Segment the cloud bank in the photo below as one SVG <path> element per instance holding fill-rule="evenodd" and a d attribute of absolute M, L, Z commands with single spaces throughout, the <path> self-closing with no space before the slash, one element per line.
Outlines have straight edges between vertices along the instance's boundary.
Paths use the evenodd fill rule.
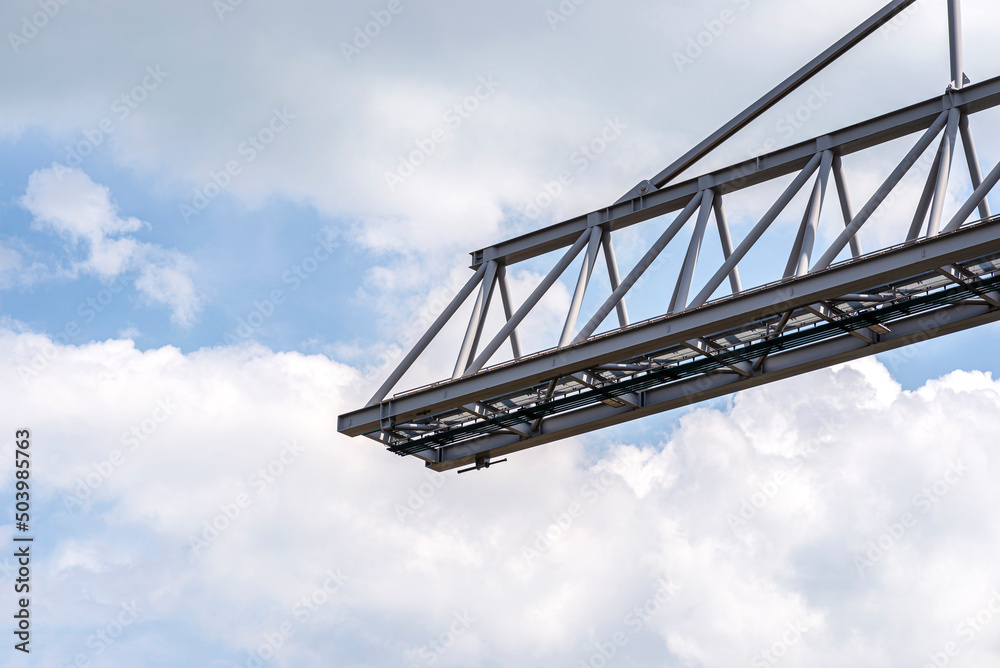
<path fill-rule="evenodd" d="M 727 405 L 695 408 L 673 430 L 645 442 L 567 441 L 526 452 L 484 474 L 438 476 L 366 442 L 336 435 L 335 416 L 371 388 L 358 370 L 321 356 L 278 354 L 256 347 L 205 349 L 187 356 L 172 348 L 140 352 L 127 340 L 64 348 L 35 333 L 3 331 L 0 377 L 18 379 L 18 367 L 45 350 L 49 364 L 39 375 L 2 384 L 7 429 L 32 428 L 44 555 L 36 566 L 40 658 L 50 665 L 70 665 L 76 656 L 147 665 L 149 655 L 212 666 L 509 666 L 518 665 L 621 666 L 841 665 L 922 666 L 952 646 L 969 665 L 988 665 L 1000 658 L 1000 621 L 989 611 L 1000 577 L 995 558 L 1000 541 L 997 489 L 990 466 L 1000 419 L 1000 382 L 982 373 L 957 372 L 904 392 L 883 366 L 871 359 L 739 394 Z M 0 476 L 10 493 L 12 442 L 6 441 Z M 178 628 L 186 629 L 187 647 L 175 647 Z M 108 629 L 120 633 L 111 644 L 99 640 Z"/>

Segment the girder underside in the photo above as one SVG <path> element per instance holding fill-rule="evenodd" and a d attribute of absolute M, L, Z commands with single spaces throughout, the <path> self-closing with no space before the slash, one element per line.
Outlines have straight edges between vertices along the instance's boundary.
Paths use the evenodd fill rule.
<path fill-rule="evenodd" d="M 891 333 L 868 345 L 849 335 L 831 339 L 807 348 L 779 353 L 769 356 L 764 372 L 749 378 L 734 374 L 705 375 L 691 378 L 645 392 L 642 406 L 638 408 L 617 408 L 599 403 L 568 413 L 552 416 L 544 424 L 544 430 L 536 436 L 525 438 L 498 432 L 438 449 L 414 453 L 430 468 L 440 472 L 477 463 L 477 458 L 494 459 L 508 454 L 663 412 L 680 408 L 835 365 L 994 322 L 1000 320 L 1000 309 L 991 306 L 966 304 L 947 307 L 931 316 L 915 316 L 896 323 Z"/>
<path fill-rule="evenodd" d="M 699 331 L 678 327 L 677 340 L 664 344 L 664 338 L 647 338 L 644 350 L 621 345 L 621 356 L 603 356 L 541 376 L 524 375 L 521 384 L 496 393 L 497 384 L 479 395 L 463 393 L 459 387 L 470 379 L 441 383 L 397 396 L 378 406 L 345 417 L 341 431 L 372 437 L 400 455 L 413 455 L 425 460 L 432 469 L 445 470 L 475 462 L 477 455 L 490 458 L 609 426 L 994 321 L 1000 317 L 1000 219 L 990 219 L 933 238 L 909 243 L 836 265 L 825 272 L 766 286 L 735 297 L 596 337 L 613 339 L 629 332 L 663 328 L 703 311 L 746 306 L 743 317 L 711 319 Z M 472 378 L 502 371 L 506 374 L 549 357 L 565 358 L 592 341 L 485 370 Z M 809 284 L 824 278 L 828 284 L 819 293 Z M 769 309 L 754 308 L 762 299 Z M 445 400 L 453 388 L 453 401 Z"/>

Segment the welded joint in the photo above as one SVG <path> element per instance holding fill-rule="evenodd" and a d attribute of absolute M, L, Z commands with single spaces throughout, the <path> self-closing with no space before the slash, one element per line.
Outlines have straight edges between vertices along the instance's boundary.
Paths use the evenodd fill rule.
<path fill-rule="evenodd" d="M 949 265 L 951 266 L 937 268 L 936 272 L 954 282 L 971 289 L 982 299 L 995 308 L 1000 308 L 1000 293 L 996 292 L 988 293 L 975 291 L 973 283 L 978 278 L 971 272 L 959 265 Z"/>
<path fill-rule="evenodd" d="M 725 351 L 708 340 L 703 338 L 687 341 L 683 345 L 696 352 L 725 365 L 733 372 L 745 377 L 752 377 L 755 373 L 749 362 L 730 363 L 717 358 L 717 352 L 723 352 Z"/>
<path fill-rule="evenodd" d="M 610 383 L 598 375 L 584 371 L 575 373 L 570 376 L 575 381 L 591 389 L 599 392 L 605 388 Z M 601 402 L 616 408 L 628 405 L 635 409 L 639 407 L 640 399 L 633 393 L 630 394 L 605 397 Z"/>
<path fill-rule="evenodd" d="M 380 402 L 379 406 L 380 412 L 380 427 L 383 433 L 389 431 L 393 428 L 393 420 L 394 412 L 392 406 L 392 400 Z"/>
<path fill-rule="evenodd" d="M 870 328 L 852 329 L 843 326 L 839 321 L 848 315 L 828 303 L 818 303 L 805 307 L 806 310 L 842 328 L 846 332 L 859 339 L 867 344 L 877 343 L 879 334 Z"/>
<path fill-rule="evenodd" d="M 490 420 L 501 414 L 501 412 L 481 402 L 477 402 L 472 404 L 461 406 L 462 410 L 478 418 Z M 497 426 L 506 431 L 523 438 L 529 438 L 533 435 L 532 431 L 529 427 L 521 425 L 502 425 L 498 424 Z"/>

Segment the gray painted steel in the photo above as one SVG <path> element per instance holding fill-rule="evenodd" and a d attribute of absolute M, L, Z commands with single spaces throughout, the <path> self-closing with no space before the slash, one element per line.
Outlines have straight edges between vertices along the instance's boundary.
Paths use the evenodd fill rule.
<path fill-rule="evenodd" d="M 947 0 L 952 81 L 944 95 L 675 185 L 674 178 L 916 0 L 894 1 L 661 173 L 609 207 L 473 252 L 474 275 L 364 408 L 339 417 L 338 430 L 350 436 L 366 435 L 400 454 L 417 456 L 439 471 L 469 465 L 482 469 L 498 456 L 1000 319 L 1000 219 L 991 219 L 988 195 L 1000 181 L 1000 163 L 984 179 L 968 116 L 1000 104 L 1000 77 L 969 86 L 963 71 L 960 0 Z M 903 244 L 864 255 L 859 233 L 939 136 L 941 140 Z M 780 281 L 744 292 L 739 271 L 740 263 L 810 181 L 810 195 Z M 478 290 L 451 380 L 385 398 L 465 301 Z M 685 249 L 672 248 L 684 258 L 663 316 L 631 325 L 624 300 L 647 270 L 698 213 Z M 561 333 L 554 349 L 523 355 L 517 333 L 518 327 L 580 254 L 584 254 Z M 914 145 L 861 210 L 853 210 L 842 158 L 919 132 Z M 795 177 L 748 234 L 734 247 L 725 213 L 725 196 L 790 175 Z M 677 213 L 623 280 L 613 248 L 613 233 L 631 225 Z M 506 266 L 565 249 L 561 257 L 519 309 L 511 303 Z M 962 141 L 974 191 L 943 229 L 941 224 L 958 139 Z M 724 260 L 688 304 L 710 216 L 715 216 Z M 812 259 L 832 174 L 845 227 L 815 263 Z M 596 262 L 603 250 L 612 292 L 574 337 Z M 480 352 L 479 347 L 495 292 L 502 301 L 505 323 Z M 512 360 L 485 369 L 506 340 L 511 341 Z M 617 311 L 617 329 L 598 334 L 612 311 Z M 848 246 L 852 259 L 834 264 Z M 967 223 L 977 208 L 983 221 Z M 728 278 L 730 293 L 716 295 Z"/>
<path fill-rule="evenodd" d="M 697 338 L 701 333 L 725 331 L 742 324 L 885 284 L 968 259 L 1000 251 L 1000 220 L 992 220 L 840 265 L 790 281 L 764 287 L 694 309 L 592 338 L 565 349 L 548 351 L 524 358 L 516 363 L 502 365 L 452 382 L 446 382 L 392 398 L 392 414 L 401 422 L 416 419 L 425 411 L 434 413 L 484 397 L 497 396 L 585 369 L 622 360 Z M 356 437 L 378 427 L 381 415 L 378 405 L 341 415 L 339 431 Z"/>
<path fill-rule="evenodd" d="M 594 224 L 594 216 L 607 228 L 613 231 L 682 209 L 695 194 L 708 187 L 714 188 L 719 195 L 725 195 L 798 172 L 819 152 L 828 149 L 843 157 L 928 129 L 942 113 L 956 107 L 969 115 L 1000 105 L 1000 76 L 891 113 L 755 158 L 750 159 L 633 199 L 520 236 L 472 253 L 472 269 L 491 259 L 499 259 L 508 266 L 572 245 L 581 234 Z"/>
<path fill-rule="evenodd" d="M 731 121 L 656 176 L 650 180 L 657 188 L 661 188 L 686 169 L 692 165 L 797 89 L 826 67 L 915 2 L 917 0 L 894 0 L 854 30 L 772 90 Z M 631 199 L 638 191 L 632 191 L 625 197 Z M 959 0 L 950 0 L 953 5 Z"/>

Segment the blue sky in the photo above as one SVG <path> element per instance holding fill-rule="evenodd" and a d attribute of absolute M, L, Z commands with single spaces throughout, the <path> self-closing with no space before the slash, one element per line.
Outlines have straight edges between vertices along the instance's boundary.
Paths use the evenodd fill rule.
<path fill-rule="evenodd" d="M 336 432 L 336 415 L 359 407 L 468 275 L 468 252 L 608 204 L 659 170 L 881 6 L 878 0 L 755 3 L 751 0 L 442 3 L 189 0 L 162 5 L 13 0 L 0 9 L 0 68 L 7 90 L 0 113 L 0 500 L 13 498 L 14 430 L 32 430 L 35 531 L 32 656 L 0 648 L 4 666 L 453 666 L 604 665 L 634 666 L 925 665 L 953 642 L 967 665 L 989 665 L 1000 657 L 1000 623 L 992 619 L 970 635 L 964 620 L 989 608 L 1000 579 L 994 443 L 1000 405 L 998 324 L 528 451 L 485 473 L 442 476 Z M 939 94 L 948 82 L 945 4 L 923 0 L 724 146 L 694 172 L 746 158 L 770 140 L 782 147 Z M 965 0 L 966 72 L 976 82 L 996 76 L 993 2 Z M 862 235 L 867 250 L 897 242 L 927 173 L 922 164 Z M 804 193 L 775 224 L 766 247 L 743 263 L 745 285 L 769 281 L 799 223 Z M 521 334 L 536 351 L 556 343 L 578 265 L 573 264 Z M 914 139 L 844 160 L 856 205 L 872 193 Z M 684 250 L 669 248 L 630 300 L 633 320 L 661 314 Z M 753 226 L 788 179 L 726 200 L 736 241 Z M 403 384 L 436 381 L 450 373 L 462 326 L 445 331 Z M 615 234 L 619 261 L 626 272 L 663 229 L 660 219 Z M 972 117 L 985 170 L 1000 160 L 1000 112 Z M 552 255 L 511 268 L 513 298 L 522 301 L 554 261 Z M 972 189 L 959 156 L 944 213 L 954 212 Z M 0 607 L 14 606 L 8 561 L 0 560 Z M 599 268 L 583 311 L 596 309 L 609 287 Z M 835 207 L 822 216 L 820 242 L 831 242 L 841 225 Z M 706 281 L 721 249 L 708 239 L 696 281 Z M 606 152 L 584 159 L 579 148 L 614 127 Z M 13 516 L 0 521 L 0 543 L 10 544 Z"/>

